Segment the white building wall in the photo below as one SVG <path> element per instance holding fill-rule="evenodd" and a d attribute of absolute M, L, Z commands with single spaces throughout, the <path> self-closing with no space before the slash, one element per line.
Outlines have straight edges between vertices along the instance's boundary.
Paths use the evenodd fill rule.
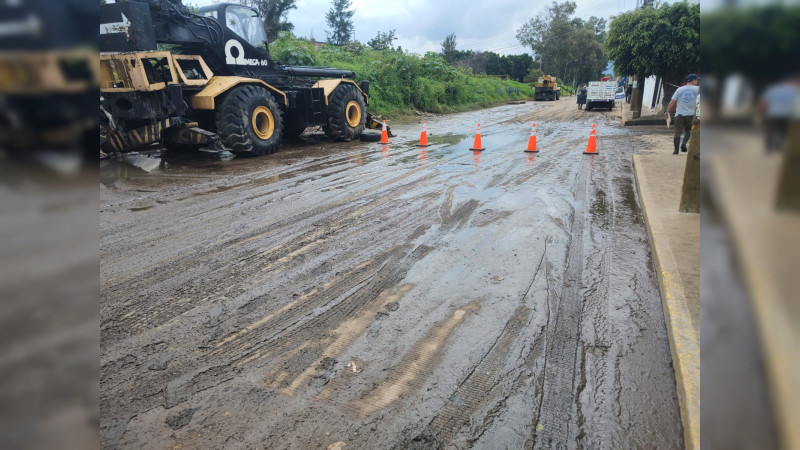
<path fill-rule="evenodd" d="M 650 76 L 645 79 L 643 94 L 642 110 L 641 114 L 642 116 L 653 115 L 659 112 L 662 93 L 659 89 L 659 85 L 655 76 Z M 659 97 L 656 101 L 655 106 L 653 106 L 653 96 L 659 90 Z"/>

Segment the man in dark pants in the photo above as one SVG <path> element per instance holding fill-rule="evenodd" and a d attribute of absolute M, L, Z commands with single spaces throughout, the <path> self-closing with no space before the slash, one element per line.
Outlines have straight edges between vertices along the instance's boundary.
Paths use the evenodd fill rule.
<path fill-rule="evenodd" d="M 626 103 L 630 105 L 632 93 L 632 85 L 630 84 L 628 84 L 625 91 L 626 95 Z"/>
<path fill-rule="evenodd" d="M 690 137 L 693 118 L 695 113 L 696 101 L 699 89 L 699 77 L 693 73 L 687 76 L 687 84 L 677 89 L 673 95 L 667 109 L 668 112 L 675 112 L 675 129 L 673 138 L 674 144 L 674 154 L 679 154 L 679 145 L 682 152 L 686 152 L 688 142 Z M 681 144 L 681 134 L 685 132 L 683 141 Z"/>
<path fill-rule="evenodd" d="M 586 102 L 587 90 L 587 86 L 584 85 L 579 91 L 577 97 L 578 109 L 582 109 Z"/>

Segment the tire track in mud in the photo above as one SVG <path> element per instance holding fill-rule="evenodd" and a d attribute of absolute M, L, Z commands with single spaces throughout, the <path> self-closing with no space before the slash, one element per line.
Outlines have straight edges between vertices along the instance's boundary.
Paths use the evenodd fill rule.
<path fill-rule="evenodd" d="M 116 361 L 101 367 L 101 383 L 118 393 L 116 397 L 102 399 L 107 414 L 122 411 L 133 411 L 137 413 L 151 409 L 163 403 L 166 408 L 171 408 L 189 399 L 194 395 L 231 379 L 249 368 L 263 365 L 271 359 L 303 345 L 310 350 L 321 347 L 326 340 L 330 338 L 329 333 L 359 311 L 370 307 L 370 303 L 378 299 L 381 292 L 396 284 L 417 260 L 425 256 L 431 248 L 426 246 L 419 246 L 407 252 L 397 249 L 389 252 L 385 261 L 372 261 L 378 266 L 374 272 L 369 270 L 370 265 L 362 267 L 362 278 L 351 276 L 341 277 L 346 285 L 334 285 L 331 290 L 312 297 L 315 304 L 330 302 L 335 303 L 305 322 L 297 320 L 313 312 L 313 308 L 297 308 L 296 314 L 278 314 L 274 319 L 256 328 L 262 333 L 250 332 L 243 343 L 233 340 L 223 342 L 213 354 L 203 355 L 196 361 L 188 361 L 170 366 L 170 372 L 147 372 L 133 384 L 124 379 L 114 381 L 115 369 L 120 366 Z M 355 284 L 361 284 L 341 298 L 341 292 Z M 175 379 L 173 373 L 183 374 Z M 297 374 L 303 372 L 304 368 L 296 370 Z M 307 342 L 318 342 L 314 346 Z"/>
<path fill-rule="evenodd" d="M 622 155 L 597 168 L 593 182 L 600 185 L 592 209 L 591 255 L 587 257 L 586 289 L 579 364 L 580 374 L 576 399 L 578 432 L 574 442 L 578 447 L 597 448 L 643 447 L 674 448 L 682 447 L 680 430 L 670 423 L 670 406 L 678 400 L 659 387 L 673 382 L 672 368 L 659 354 L 669 351 L 658 347 L 658 339 L 665 336 L 664 323 L 652 269 L 641 261 L 649 261 L 649 248 L 643 245 L 647 236 L 634 189 L 630 156 L 633 150 L 629 135 L 608 136 L 606 141 L 622 151 Z M 659 412 L 658 417 L 653 414 L 653 404 Z M 648 379 L 649 383 L 643 383 L 639 378 Z M 649 389 L 640 389 L 649 384 Z"/>
<path fill-rule="evenodd" d="M 104 275 L 104 279 L 111 282 L 103 287 L 101 294 L 112 293 L 120 287 L 128 287 L 130 291 L 137 286 L 146 286 L 152 284 L 154 279 L 163 279 L 182 272 L 182 268 L 201 257 L 211 260 L 233 246 L 238 246 L 268 237 L 271 229 L 283 229 L 289 225 L 306 220 L 311 217 L 324 215 L 351 202 L 353 198 L 360 198 L 396 183 L 408 177 L 424 171 L 429 168 L 419 168 L 402 173 L 387 180 L 383 176 L 373 175 L 369 179 L 380 181 L 374 185 L 365 187 L 358 191 L 351 193 L 341 194 L 340 198 L 323 206 L 285 218 L 231 237 L 219 238 L 200 249 L 196 249 L 172 259 L 161 261 L 161 265 L 170 268 L 159 267 L 133 272 L 128 271 L 122 276 Z M 411 191 L 413 187 L 424 183 L 437 175 L 430 173 L 411 183 L 393 188 L 393 190 Z M 448 159 L 444 159 L 434 162 L 431 167 L 463 157 L 465 155 L 457 154 Z M 142 238 L 144 242 L 150 243 L 154 240 L 149 235 Z M 103 239 L 102 246 L 107 247 L 114 244 Z M 182 236 L 182 240 L 189 242 L 190 235 Z M 369 202 L 381 194 L 364 199 Z M 202 210 L 192 214 L 196 216 L 202 214 Z M 212 210 L 225 209 L 218 205 Z M 343 162 L 353 157 L 342 158 Z M 102 230 L 102 234 L 107 234 L 106 230 Z M 163 238 L 172 237 L 168 235 Z"/>
<path fill-rule="evenodd" d="M 323 244 L 327 240 L 351 226 L 369 213 L 395 199 L 378 193 L 373 193 L 339 211 L 331 212 L 330 208 L 320 207 L 309 212 L 294 216 L 230 240 L 197 251 L 169 265 L 167 269 L 161 266 L 153 267 L 147 274 L 128 284 L 122 283 L 105 288 L 101 301 L 110 298 L 127 298 L 126 293 L 137 292 L 136 298 L 129 298 L 117 311 L 116 317 L 105 319 L 101 325 L 105 340 L 113 337 L 127 334 L 129 330 L 139 331 L 158 326 L 198 305 L 216 297 L 237 281 L 246 280 L 252 285 L 258 280 L 254 278 L 254 266 L 261 272 L 279 271 L 288 258 L 298 256 L 301 252 Z M 187 273 L 186 266 L 204 266 L 215 260 L 234 246 L 240 246 L 254 240 L 271 242 L 270 233 L 290 228 L 291 223 L 302 220 L 310 220 L 320 216 L 314 233 L 300 233 L 287 242 L 275 246 L 265 251 L 256 250 L 252 253 L 236 257 L 237 263 L 220 267 L 205 275 L 213 275 L 216 279 L 232 280 L 225 283 L 214 283 L 212 289 L 204 288 L 202 298 L 198 299 L 198 289 L 191 284 L 179 283 L 181 279 L 187 280 L 197 275 Z M 169 281 L 180 286 L 156 305 L 152 304 L 150 295 L 157 294 L 160 288 L 158 283 Z M 418 184 L 423 183 L 430 177 L 425 177 L 397 188 L 409 189 Z M 321 218 L 331 215 L 335 217 L 332 221 Z M 142 308 L 141 304 L 148 304 L 148 308 Z"/>
<path fill-rule="evenodd" d="M 471 420 L 481 407 L 492 401 L 498 403 L 497 399 L 493 398 L 495 388 L 504 378 L 503 370 L 511 354 L 512 349 L 530 323 L 533 311 L 525 303 L 527 297 L 540 272 L 547 255 L 547 244 L 545 240 L 545 248 L 527 289 L 519 299 L 519 304 L 505 324 L 502 330 L 484 355 L 458 384 L 445 404 L 430 421 L 421 433 L 410 440 L 394 446 L 395 450 L 423 444 L 429 446 L 442 446 L 453 442 L 454 438 L 466 427 L 475 421 Z M 483 423 L 477 430 L 468 430 L 476 436 L 470 439 L 470 444 L 477 440 L 484 429 L 488 427 L 487 420 L 477 420 Z M 489 417 L 497 413 L 498 405 L 487 413 Z"/>
<path fill-rule="evenodd" d="M 140 411 L 151 409 L 163 401 L 165 407 L 170 408 L 190 398 L 197 393 L 226 381 L 249 368 L 266 364 L 283 354 L 281 370 L 272 374 L 266 382 L 273 387 L 286 389 L 324 357 L 323 353 L 336 339 L 333 331 L 362 311 L 382 307 L 372 303 L 379 302 L 382 293 L 402 280 L 413 265 L 433 248 L 423 243 L 415 247 L 407 245 L 395 248 L 347 273 L 318 290 L 313 290 L 304 294 L 303 303 L 291 303 L 234 334 L 222 337 L 211 352 L 197 360 L 171 366 L 170 373 L 155 372 L 147 373 L 132 387 L 123 379 L 113 380 L 119 362 L 113 361 L 101 367 L 102 381 L 105 387 L 122 394 L 114 398 L 104 398 L 104 409 L 108 412 L 128 410 Z M 463 226 L 478 206 L 474 200 L 458 206 L 442 219 L 442 232 Z M 418 227 L 406 241 L 410 242 L 425 233 Z M 444 203 L 450 208 L 453 200 L 450 196 Z M 444 234 L 439 232 L 432 240 L 437 242 Z M 367 330 L 368 322 L 353 337 Z M 173 379 L 171 373 L 182 373 L 181 378 Z M 338 342 L 339 349 L 347 343 Z M 135 401 L 123 401 L 124 397 Z M 316 314 L 309 319 L 309 314 Z"/>
<path fill-rule="evenodd" d="M 577 352 L 580 341 L 580 330 L 583 301 L 580 291 L 582 282 L 583 262 L 584 206 L 590 161 L 582 160 L 581 169 L 573 183 L 573 197 L 577 203 L 572 212 L 571 238 L 567 253 L 564 277 L 564 284 L 553 320 L 554 324 L 552 332 L 548 333 L 545 361 L 543 393 L 536 422 L 532 427 L 534 434 L 534 448 L 561 448 L 567 446 L 570 438 L 569 429 L 575 394 L 574 386 Z"/>
<path fill-rule="evenodd" d="M 445 319 L 433 325 L 429 331 L 401 360 L 393 369 L 387 378 L 345 407 L 351 413 L 363 418 L 392 404 L 410 391 L 417 390 L 421 382 L 431 373 L 434 366 L 440 363 L 442 353 L 446 351 L 449 339 L 456 328 L 464 322 L 468 313 L 475 313 L 481 308 L 478 302 L 472 302 L 464 306 L 456 309 Z"/>
<path fill-rule="evenodd" d="M 344 207 L 353 202 L 353 198 L 363 198 L 381 188 L 388 187 L 420 171 L 412 171 L 384 181 L 381 177 L 373 176 L 369 179 L 380 181 L 374 185 L 369 185 L 357 191 L 340 195 L 334 200 L 326 204 L 307 211 L 299 212 L 288 217 L 272 221 L 262 226 L 242 234 L 229 237 L 218 238 L 203 248 L 188 255 L 182 255 L 176 259 L 162 262 L 165 265 L 176 265 L 180 266 L 196 257 L 197 253 L 204 252 L 214 256 L 228 248 L 235 245 L 241 245 L 255 239 L 260 239 L 272 229 L 280 229 L 315 216 L 323 216 L 339 208 Z M 126 273 L 125 278 L 115 279 L 108 279 L 107 289 L 112 289 L 121 285 L 127 285 L 138 282 L 142 284 L 147 284 L 142 279 L 152 276 L 156 269 L 138 272 Z M 406 189 L 415 184 L 422 183 L 431 176 L 426 174 L 422 178 L 406 185 Z M 215 205 L 213 209 L 226 210 L 225 205 Z M 190 217 L 201 215 L 203 211 L 191 213 Z M 148 243 L 152 241 L 152 237 L 143 237 Z M 215 251 L 211 253 L 207 247 L 213 247 Z M 112 245 L 104 241 L 103 246 Z M 226 206 L 231 206 L 239 202 L 234 202 Z M 186 221 L 185 216 L 180 222 Z"/>
<path fill-rule="evenodd" d="M 611 393 L 619 388 L 614 383 L 619 380 L 612 368 L 619 368 L 619 349 L 612 336 L 621 332 L 614 327 L 613 321 L 609 316 L 609 300 L 612 296 L 609 270 L 612 251 L 608 250 L 615 247 L 616 211 L 615 190 L 610 180 L 610 173 L 607 164 L 594 166 L 589 178 L 594 191 L 594 197 L 588 212 L 590 227 L 588 249 L 592 251 L 586 258 L 587 271 L 584 275 L 586 285 L 582 318 L 580 353 L 576 391 L 576 416 L 575 421 L 577 429 L 575 440 L 578 446 L 599 447 L 619 447 L 624 443 L 613 441 L 608 430 L 613 429 L 611 424 L 620 400 L 608 401 L 615 398 Z"/>
<path fill-rule="evenodd" d="M 453 192 L 457 186 L 451 186 L 448 190 L 439 212 L 441 219 L 441 227 L 423 243 L 415 248 L 394 267 L 389 270 L 394 275 L 380 283 L 380 288 L 370 290 L 371 298 L 365 300 L 362 307 L 355 309 L 345 318 L 335 318 L 327 327 L 328 331 L 334 328 L 359 314 L 359 310 L 377 312 L 385 306 L 381 298 L 389 288 L 398 284 L 403 279 L 414 264 L 434 249 L 451 230 L 463 227 L 479 206 L 476 200 L 470 200 L 453 208 Z M 283 389 L 285 393 L 290 394 L 296 389 L 298 381 L 315 376 L 316 368 L 324 366 L 324 358 L 333 358 L 350 345 L 355 338 L 367 332 L 372 320 L 353 320 L 343 327 L 348 329 L 349 335 L 342 338 L 340 334 L 334 333 L 322 339 L 314 339 L 319 333 L 300 336 L 297 345 L 301 342 L 314 341 L 314 345 L 306 345 L 314 349 L 302 355 L 298 352 L 289 356 L 277 371 L 269 376 L 268 384 L 275 388 Z M 423 233 L 415 233 L 418 237 Z M 309 327 L 304 325 L 303 331 Z M 375 314 L 370 316 L 374 320 Z"/>
<path fill-rule="evenodd" d="M 304 184 L 351 170 L 347 163 L 350 156 L 307 165 L 302 164 L 279 166 L 271 172 L 255 178 L 249 173 L 237 175 L 227 180 L 223 186 L 212 181 L 197 186 L 198 189 L 206 189 L 183 197 L 175 198 L 169 196 L 169 189 L 166 193 L 156 190 L 149 191 L 164 195 L 161 203 L 178 202 L 189 199 L 223 193 L 239 187 L 238 192 L 244 193 L 249 190 L 257 190 L 269 185 L 298 178 L 292 186 L 283 186 L 242 199 L 237 196 L 235 201 L 223 203 L 214 203 L 208 208 L 207 201 L 197 206 L 196 210 L 185 216 L 189 218 L 207 214 L 215 210 L 227 209 L 245 201 L 260 199 L 282 191 L 300 188 Z M 103 246 L 114 247 L 118 254 L 127 257 L 135 255 L 138 245 L 138 240 L 131 239 L 124 233 L 136 227 L 138 221 L 128 219 L 141 217 L 136 215 L 114 215 L 128 220 L 110 223 L 106 226 L 100 226 L 103 237 Z M 171 236 L 175 223 L 166 223 L 148 228 L 146 240 L 165 238 Z M 182 238 L 189 241 L 194 237 L 193 230 L 186 230 L 182 228 Z M 116 203 L 110 202 L 106 207 L 113 207 Z M 336 169 L 331 171 L 318 173 L 329 169 Z M 164 178 L 170 179 L 175 178 L 164 175 Z M 181 191 L 177 195 L 184 195 Z M 111 236 L 117 236 L 116 240 Z"/>

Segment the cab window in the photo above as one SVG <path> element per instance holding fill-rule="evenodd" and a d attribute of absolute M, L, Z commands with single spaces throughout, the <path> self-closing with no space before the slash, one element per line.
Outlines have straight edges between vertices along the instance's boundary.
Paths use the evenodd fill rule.
<path fill-rule="evenodd" d="M 225 14 L 226 18 L 226 26 L 232 31 L 252 45 L 256 47 L 261 46 L 266 40 L 266 34 L 261 20 L 255 10 L 241 6 L 229 6 L 226 10 Z"/>

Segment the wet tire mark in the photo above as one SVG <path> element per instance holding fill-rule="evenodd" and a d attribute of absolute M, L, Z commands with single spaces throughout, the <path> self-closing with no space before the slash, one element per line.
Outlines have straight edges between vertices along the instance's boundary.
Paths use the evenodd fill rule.
<path fill-rule="evenodd" d="M 575 396 L 574 384 L 577 352 L 580 340 L 580 327 L 583 302 L 580 293 L 583 268 L 583 239 L 584 223 L 583 204 L 586 197 L 586 187 L 588 179 L 588 164 L 582 160 L 581 170 L 573 184 L 573 197 L 577 202 L 572 214 L 571 239 L 567 254 L 563 287 L 555 314 L 553 332 L 548 334 L 548 340 L 544 378 L 543 395 L 537 421 L 532 427 L 535 431 L 535 448 L 554 448 L 568 445 L 570 438 L 569 429 Z"/>
<path fill-rule="evenodd" d="M 259 230 L 207 250 L 199 250 L 194 254 L 185 257 L 183 262 L 171 264 L 166 268 L 159 266 L 151 270 L 148 274 L 133 282 L 107 287 L 100 301 L 110 297 L 119 297 L 122 292 L 138 292 L 138 296 L 125 302 L 115 317 L 104 320 L 100 328 L 105 340 L 117 336 L 126 336 L 131 330 L 138 331 L 160 325 L 205 301 L 214 299 L 230 286 L 230 282 L 223 284 L 217 283 L 212 290 L 203 289 L 202 295 L 192 284 L 184 284 L 166 298 L 152 287 L 160 280 L 185 278 L 186 264 L 205 266 L 223 252 L 230 251 L 230 247 L 254 239 L 271 241 L 269 237 L 258 232 L 270 233 L 287 227 L 290 223 L 305 218 L 296 216 L 263 230 Z M 238 257 L 238 263 L 217 268 L 214 276 L 226 280 L 247 280 L 250 285 L 258 281 L 253 276 L 262 272 L 266 277 L 272 271 L 279 271 L 291 258 L 322 244 L 337 234 L 351 227 L 353 223 L 393 199 L 379 194 L 375 194 L 335 212 L 333 220 L 319 220 L 320 225 L 311 233 L 301 233 L 287 242 L 272 247 L 265 251 L 257 251 Z M 319 215 L 330 217 L 330 211 L 320 208 L 302 216 L 313 218 Z M 150 296 L 151 292 L 163 299 L 154 305 Z M 214 273 L 214 267 L 204 269 Z M 142 308 L 141 304 L 149 304 L 149 308 Z"/>
<path fill-rule="evenodd" d="M 519 305 L 505 324 L 503 328 L 487 351 L 459 383 L 445 405 L 433 418 L 421 433 L 402 445 L 395 446 L 396 449 L 403 448 L 413 442 L 432 440 L 439 443 L 452 442 L 457 434 L 469 423 L 480 407 L 494 398 L 493 393 L 494 389 L 504 378 L 503 370 L 513 347 L 529 324 L 532 317 L 532 311 L 525 303 L 530 291 L 540 272 L 547 254 L 547 244 L 545 240 L 545 247 L 536 269 L 526 290 L 520 298 Z M 484 430 L 490 426 L 492 416 L 502 409 L 503 399 L 500 399 L 489 411 L 482 421 L 483 425 L 472 431 L 476 435 L 471 438 L 471 442 L 477 441 Z"/>

